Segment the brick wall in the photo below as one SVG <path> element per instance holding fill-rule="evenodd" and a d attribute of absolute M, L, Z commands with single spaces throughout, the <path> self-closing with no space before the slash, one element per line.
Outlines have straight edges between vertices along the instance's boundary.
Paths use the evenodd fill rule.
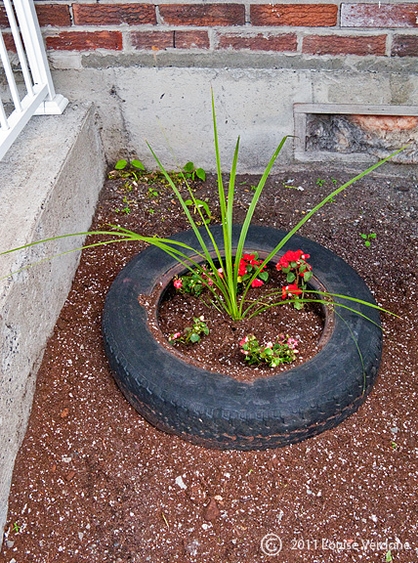
<path fill-rule="evenodd" d="M 418 57 L 418 2 L 378 1 L 356 2 L 330 1 L 326 2 L 289 0 L 274 4 L 249 2 L 189 3 L 169 3 L 153 4 L 133 1 L 129 3 L 106 1 L 96 3 L 59 1 L 59 3 L 37 2 L 37 11 L 48 49 L 56 51 L 74 51 L 82 53 L 100 50 L 123 53 L 173 51 L 178 53 L 199 52 L 208 56 L 215 52 L 228 51 L 267 52 L 306 56 L 324 56 L 339 57 L 347 55 L 386 57 Z M 0 11 L 0 26 L 4 28 L 8 23 Z"/>

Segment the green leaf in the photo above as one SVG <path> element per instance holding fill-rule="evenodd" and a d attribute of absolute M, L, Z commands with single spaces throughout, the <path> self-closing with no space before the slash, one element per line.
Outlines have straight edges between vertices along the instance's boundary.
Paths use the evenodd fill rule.
<path fill-rule="evenodd" d="M 202 181 L 205 181 L 206 179 L 206 172 L 201 168 L 197 168 L 195 172 L 196 172 L 196 176 Z"/>
<path fill-rule="evenodd" d="M 393 560 L 393 558 L 390 549 L 386 554 L 385 558 L 385 562 L 388 563 L 392 562 Z"/>
<path fill-rule="evenodd" d="M 208 205 L 205 201 L 198 199 L 195 200 L 198 206 L 203 208 L 207 214 L 208 215 L 210 215 L 210 210 Z"/>
<path fill-rule="evenodd" d="M 295 282 L 296 276 L 293 272 L 289 272 L 286 277 L 286 281 L 289 283 Z"/>
<path fill-rule="evenodd" d="M 200 338 L 198 334 L 194 333 L 192 333 L 190 339 L 190 340 L 192 343 L 196 343 L 200 341 Z"/>
<path fill-rule="evenodd" d="M 258 278 L 265 282 L 268 281 L 268 276 L 269 278 L 268 272 L 267 272 L 263 271 L 265 272 L 260 272 L 258 276 Z"/>
<path fill-rule="evenodd" d="M 183 168 L 184 171 L 190 173 L 192 173 L 194 170 L 194 166 L 193 162 L 189 161 L 190 162 L 187 162 Z"/>
<path fill-rule="evenodd" d="M 117 161 L 114 168 L 116 169 L 114 170 L 121 170 L 125 169 L 128 163 L 127 160 L 123 159 Z"/>
<path fill-rule="evenodd" d="M 145 169 L 145 167 L 142 162 L 136 159 L 135 159 L 131 161 L 131 165 L 136 168 L 144 171 Z"/>
<path fill-rule="evenodd" d="M 305 282 L 309 281 L 311 279 L 313 275 L 312 271 L 307 271 L 306 273 L 305 271 L 304 277 L 305 278 L 303 278 Z"/>

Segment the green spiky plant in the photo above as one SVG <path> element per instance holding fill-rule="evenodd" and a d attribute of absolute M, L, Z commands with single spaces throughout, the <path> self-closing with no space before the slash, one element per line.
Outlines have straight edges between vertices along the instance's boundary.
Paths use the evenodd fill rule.
<path fill-rule="evenodd" d="M 75 236 L 98 235 L 102 240 L 66 252 L 121 242 L 133 242 L 140 241 L 156 246 L 171 256 L 188 271 L 205 279 L 210 272 L 211 285 L 205 284 L 211 294 L 214 306 L 225 312 L 234 320 L 240 320 L 246 317 L 252 317 L 269 307 L 287 303 L 292 300 L 275 299 L 276 292 L 270 292 L 271 301 L 267 303 L 247 299 L 247 294 L 254 281 L 266 265 L 315 213 L 354 183 L 384 164 L 403 149 L 374 164 L 341 186 L 335 189 L 311 210 L 281 239 L 270 253 L 255 270 L 253 274 L 238 291 L 239 278 L 237 265 L 243 257 L 246 239 L 256 207 L 271 171 L 288 137 L 283 138 L 273 153 L 258 183 L 254 188 L 253 196 L 242 225 L 236 249 L 234 248 L 232 234 L 234 219 L 233 210 L 240 140 L 236 142 L 228 183 L 224 185 L 221 162 L 214 96 L 212 92 L 212 111 L 218 194 L 221 216 L 223 247 L 218 246 L 212 233 L 203 209 L 195 197 L 184 173 L 183 177 L 190 199 L 185 200 L 170 175 L 148 143 L 148 146 L 159 168 L 179 202 L 190 226 L 196 236 L 197 244 L 196 249 L 173 239 L 145 236 L 119 226 L 110 226 L 110 229 L 68 234 L 41 240 L 6 251 L 0 254 L 6 254 L 51 241 Z M 341 297 L 349 301 L 360 303 L 383 310 L 375 305 L 351 297 L 336 295 L 310 290 L 311 296 L 303 297 L 305 302 L 313 301 L 327 303 L 331 297 Z M 203 225 L 214 251 L 210 251 L 202 234 L 201 225 Z M 192 207 L 197 211 L 197 221 L 194 217 Z M 191 259 L 187 253 L 193 254 L 197 259 Z M 350 306 L 339 303 L 341 307 L 350 308 Z"/>

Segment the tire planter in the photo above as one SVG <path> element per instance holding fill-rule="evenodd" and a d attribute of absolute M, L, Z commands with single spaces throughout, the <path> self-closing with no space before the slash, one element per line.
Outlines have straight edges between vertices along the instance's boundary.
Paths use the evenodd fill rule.
<path fill-rule="evenodd" d="M 136 256 L 118 275 L 107 296 L 103 314 L 103 331 L 106 354 L 118 386 L 135 409 L 154 426 L 166 432 L 176 434 L 189 441 L 211 448 L 248 450 L 274 448 L 301 441 L 336 426 L 358 409 L 373 386 L 381 357 L 382 335 L 378 310 L 360 304 L 350 303 L 360 314 L 367 315 L 372 321 L 336 305 L 331 331 L 325 344 L 311 360 L 288 371 L 246 383 L 220 373 L 210 372 L 189 364 L 156 341 L 147 323 L 147 313 L 137 300 L 140 294 L 150 295 L 159 287 L 163 290 L 171 281 L 178 268 L 177 262 L 158 248 L 151 246 Z M 375 304 L 371 293 L 356 272 L 340 258 L 320 245 L 295 234 L 282 251 L 300 248 L 311 255 L 310 261 L 316 278 L 331 293 L 349 295 Z M 256 250 L 261 254 L 272 250 L 285 233 L 276 229 L 264 227 L 250 227 L 245 246 L 246 253 Z M 194 232 L 188 231 L 172 237 L 198 249 Z M 222 241 L 221 230 L 219 226 L 211 228 L 217 242 Z M 238 241 L 239 227 L 234 229 L 234 242 Z"/>

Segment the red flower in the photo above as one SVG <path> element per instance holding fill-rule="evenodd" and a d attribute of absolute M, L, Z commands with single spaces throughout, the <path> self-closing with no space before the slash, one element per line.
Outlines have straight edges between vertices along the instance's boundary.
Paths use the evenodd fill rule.
<path fill-rule="evenodd" d="M 251 261 L 255 260 L 255 254 L 245 254 L 244 252 L 243 256 L 243 260 L 244 260 L 251 263 Z"/>
<path fill-rule="evenodd" d="M 253 288 L 260 287 L 264 285 L 264 283 L 263 281 L 256 278 L 252 281 L 251 286 Z"/>
<path fill-rule="evenodd" d="M 295 251 L 289 250 L 282 256 L 280 257 L 279 261 L 276 265 L 276 269 L 279 270 L 283 268 L 288 268 L 292 262 L 299 264 L 301 260 L 304 261 L 310 258 L 310 255 L 303 253 L 301 249 Z"/>
<path fill-rule="evenodd" d="M 180 338 L 181 336 L 181 332 L 177 332 L 173 334 L 169 337 L 169 341 L 172 341 Z"/>
<path fill-rule="evenodd" d="M 173 284 L 176 289 L 181 289 L 182 287 L 182 280 L 180 278 L 173 280 Z"/>
<path fill-rule="evenodd" d="M 247 262 L 250 265 L 254 267 L 257 266 L 259 266 L 262 262 L 261 260 L 257 260 L 255 254 L 243 254 L 243 260 Z"/>
<path fill-rule="evenodd" d="M 302 291 L 295 283 L 282 287 L 282 299 L 284 299 L 302 294 Z"/>
<path fill-rule="evenodd" d="M 246 273 L 247 262 L 243 259 L 241 259 L 239 263 L 238 272 L 238 276 L 243 277 Z"/>

